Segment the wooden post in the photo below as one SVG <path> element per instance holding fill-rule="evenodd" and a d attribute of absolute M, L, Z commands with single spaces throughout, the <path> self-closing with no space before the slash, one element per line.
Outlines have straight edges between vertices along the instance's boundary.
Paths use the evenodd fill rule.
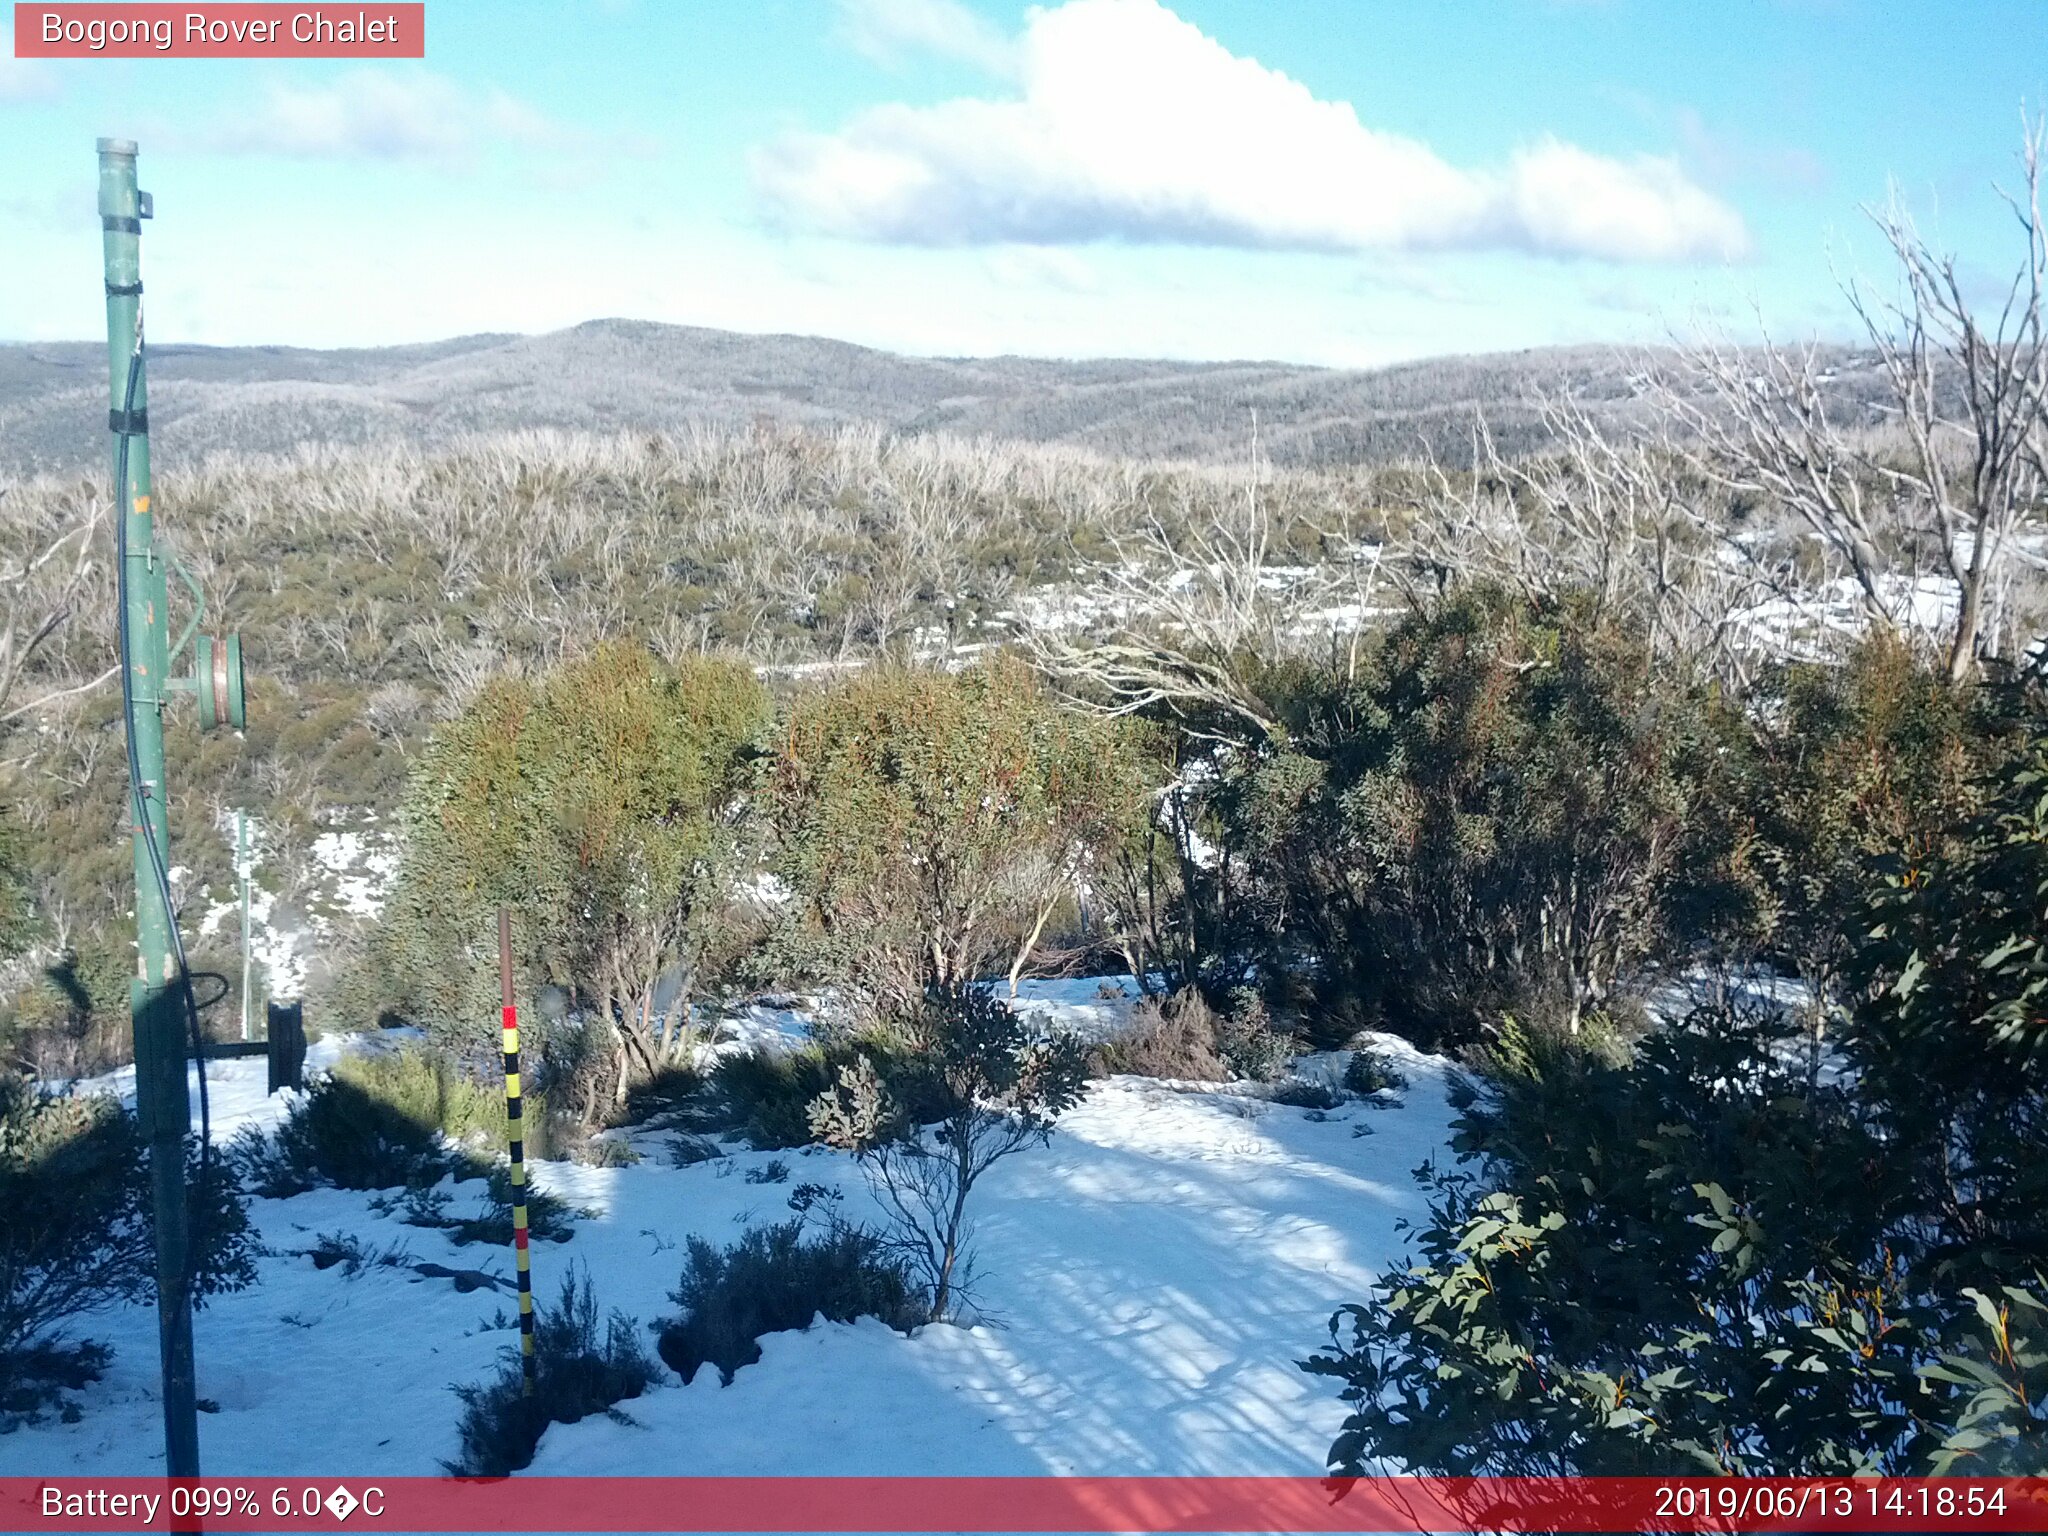
<path fill-rule="evenodd" d="M 272 1002 L 267 1005 L 267 1026 L 269 1069 L 269 1092 L 274 1093 L 283 1088 L 299 1089 L 303 1087 L 303 1070 L 306 1053 L 302 1004 L 296 1002 L 285 1004 Z"/>
<path fill-rule="evenodd" d="M 514 992 L 509 909 L 498 907 L 499 960 L 510 1185 L 524 1396 L 533 1396 L 536 1371 L 533 1300 L 531 1290 L 530 1259 L 519 1042 Z"/>

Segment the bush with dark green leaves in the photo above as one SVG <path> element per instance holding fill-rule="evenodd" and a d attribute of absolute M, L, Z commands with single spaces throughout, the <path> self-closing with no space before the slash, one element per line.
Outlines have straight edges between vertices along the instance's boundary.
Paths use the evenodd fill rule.
<path fill-rule="evenodd" d="M 1643 1037 L 1633 1055 L 1557 1034 L 1523 1034 L 1457 1095 L 1459 1168 L 1437 1174 L 1416 1261 L 1333 1321 L 1333 1347 L 1306 1366 L 1340 1381 L 1353 1411 L 1329 1456 L 1334 1468 L 1463 1474 L 2022 1473 L 2048 1466 L 2048 1207 L 2038 1148 L 2048 1143 L 2048 1053 L 2043 1052 L 2043 933 L 2048 931 L 2048 720 L 2036 695 L 2030 746 L 1978 790 L 1983 809 L 1947 829 L 1932 855 L 1907 849 L 1887 882 L 1869 896 L 1847 967 L 1857 1002 L 1839 1085 L 1820 1083 L 1786 1047 L 1781 1020 L 1712 1010 Z"/>
<path fill-rule="evenodd" d="M 705 1363 L 716 1367 L 727 1384 L 737 1370 L 760 1359 L 759 1339 L 770 1333 L 808 1328 L 818 1316 L 840 1324 L 871 1316 L 904 1333 L 930 1319 L 905 1264 L 873 1233 L 834 1221 L 823 1232 L 809 1233 L 802 1218 L 747 1231 L 738 1242 L 722 1250 L 692 1235 L 683 1276 L 670 1298 L 682 1312 L 658 1325 L 658 1349 L 662 1359 L 688 1383 Z"/>
<path fill-rule="evenodd" d="M 1330 1453 L 1332 1467 L 1356 1473 L 1388 1467 L 1456 1475 L 1904 1474 L 1949 1465 L 1973 1410 L 1987 1435 L 2011 1438 L 1982 1468 L 2017 1470 L 2042 1451 L 2048 1334 L 2036 1306 L 2048 1289 L 2022 1269 L 2010 1290 L 1965 1288 L 1944 1276 L 1881 1137 L 1849 1100 L 1787 1068 L 1771 1026 L 1715 1013 L 1650 1038 L 1629 1067 L 1562 1051 L 1540 1077 L 1500 1078 L 1464 1093 L 1454 1146 L 1470 1166 L 1437 1174 L 1417 1261 L 1333 1321 L 1333 1348 L 1305 1365 L 1340 1381 L 1353 1411 Z M 2003 1409 L 1954 1381 L 1972 1360 L 2002 1375 Z M 1979 1294 L 2005 1315 L 2005 1336 L 1985 1338 Z"/>
<path fill-rule="evenodd" d="M 1702 687 L 1655 667 L 1641 637 L 1576 601 L 1532 603 L 1487 589 L 1464 589 L 1396 625 L 1356 672 L 1297 678 L 1285 748 L 1243 757 L 1216 792 L 1226 842 L 1265 891 L 1277 949 L 1268 971 L 1304 974 L 1313 995 L 1303 1013 L 1331 1046 L 1361 1027 L 1386 1028 L 1428 1044 L 1462 1043 L 1502 1010 L 1548 1012 L 1572 1024 L 1622 986 L 1645 961 L 1753 922 L 1753 885 L 1735 805 L 1744 729 L 1739 714 Z"/>
<path fill-rule="evenodd" d="M 494 1163 L 485 1175 L 487 1215 L 459 1220 L 451 1229 L 451 1240 L 459 1246 L 476 1243 L 509 1248 L 514 1241 L 513 1214 L 515 1199 L 526 1207 L 528 1233 L 534 1241 L 568 1242 L 574 1235 L 573 1218 L 576 1214 L 564 1199 L 529 1182 L 518 1192 L 512 1186 L 509 1166 Z"/>
<path fill-rule="evenodd" d="M 616 1405 L 640 1396 L 658 1381 L 658 1369 L 642 1347 L 633 1320 L 616 1310 L 602 1320 L 589 1276 L 571 1270 L 555 1305 L 538 1308 L 535 1323 L 536 1375 L 532 1394 L 527 1396 L 518 1346 L 507 1346 L 499 1372 L 487 1381 L 454 1388 L 464 1407 L 459 1426 L 460 1452 L 446 1467 L 456 1476 L 503 1478 L 530 1465 L 544 1430 L 552 1423 L 573 1423 L 600 1413 L 630 1423 Z"/>
<path fill-rule="evenodd" d="M 1881 870 L 1881 885 L 1859 928 L 1870 936 L 1845 967 L 1858 1000 L 1845 1045 L 1888 1141 L 1890 1160 L 1914 1180 L 1913 1198 L 1939 1221 L 1943 1265 L 1971 1283 L 1996 1286 L 2024 1265 L 2048 1260 L 2048 1049 L 2048 696 L 2028 694 L 2035 725 L 2025 745 L 1981 784 L 1980 807 L 1933 850 L 1895 855 Z"/>
<path fill-rule="evenodd" d="M 47 1384 L 95 1358 L 67 1336 L 81 1320 L 116 1304 L 154 1298 L 156 1283 L 148 1157 L 134 1118 L 109 1097 L 48 1095 L 17 1074 L 0 1074 L 0 1400 L 29 1401 Z M 194 1260 L 190 1283 L 194 1301 L 247 1285 L 255 1274 L 246 1214 L 230 1170 L 188 1142 L 185 1171 Z"/>
<path fill-rule="evenodd" d="M 1346 1099 L 1345 1090 L 1323 1079 L 1296 1075 L 1280 1079 L 1268 1091 L 1266 1096 L 1270 1102 L 1288 1107 L 1303 1109 L 1315 1113 L 1323 1113 L 1342 1106 Z"/>
<path fill-rule="evenodd" d="M 0 1353 L 0 1435 L 26 1425 L 40 1423 L 53 1412 L 65 1423 L 75 1423 L 83 1416 L 79 1404 L 66 1396 L 102 1379 L 113 1352 L 104 1344 L 89 1340 L 67 1340 L 60 1342 L 45 1341 Z"/>
<path fill-rule="evenodd" d="M 447 1170 L 447 1155 L 432 1123 L 411 1117 L 357 1084 L 337 1076 L 313 1082 L 304 1099 L 294 1104 L 273 1134 L 249 1127 L 232 1144 L 232 1153 L 252 1190 L 272 1198 L 290 1197 L 320 1185 L 359 1190 L 410 1186 L 435 1183 Z"/>

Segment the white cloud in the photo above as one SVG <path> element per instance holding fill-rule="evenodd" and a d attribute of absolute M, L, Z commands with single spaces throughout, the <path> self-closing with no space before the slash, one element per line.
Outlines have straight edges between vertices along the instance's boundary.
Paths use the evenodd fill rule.
<path fill-rule="evenodd" d="M 961 62 L 997 75 L 1010 75 L 1016 67 L 1015 45 L 998 27 L 960 0 L 837 0 L 842 37 L 856 50 L 882 64 L 896 65 L 912 54 L 925 53 Z"/>
<path fill-rule="evenodd" d="M 1644 155 L 1620 162 L 1550 138 L 1514 154 L 1505 188 L 1514 226 L 1537 249 L 1557 254 L 1589 254 L 1625 260 L 1676 261 L 1702 256 L 1736 256 L 1746 248 L 1746 233 L 1737 213 L 1689 180 L 1674 162 Z"/>
<path fill-rule="evenodd" d="M 1018 48 L 1019 96 L 1007 100 L 959 99 L 924 108 L 891 103 L 859 113 L 834 134 L 789 134 L 755 151 L 753 176 L 771 211 L 785 222 L 851 238 L 904 244 L 1069 243 L 1100 239 L 1332 251 L 1517 247 L 1562 256 L 1667 261 L 1739 257 L 1749 245 L 1742 218 L 1662 158 L 1610 159 L 1551 139 L 1520 150 L 1502 170 L 1457 168 L 1419 141 L 1364 126 L 1351 103 L 1320 100 L 1298 81 L 1230 51 L 1153 0 L 1071 0 L 1056 8 L 1032 10 Z"/>
<path fill-rule="evenodd" d="M 206 133 L 200 147 L 220 151 L 316 158 L 366 158 L 444 161 L 465 159 L 489 144 L 509 144 L 536 150 L 572 150 L 589 147 L 593 141 L 501 90 L 473 91 L 432 72 L 361 69 L 316 86 L 274 81 L 252 112 L 226 120 Z"/>

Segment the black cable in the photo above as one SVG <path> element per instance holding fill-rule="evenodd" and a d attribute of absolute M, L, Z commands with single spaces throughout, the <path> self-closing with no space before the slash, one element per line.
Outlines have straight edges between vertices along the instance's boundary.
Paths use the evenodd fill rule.
<path fill-rule="evenodd" d="M 139 388 L 143 358 L 142 319 L 138 305 L 135 338 L 125 383 L 115 470 L 115 514 L 117 626 L 126 757 L 130 781 L 132 813 L 143 837 L 163 908 L 177 967 L 176 982 L 188 1016 L 190 1053 L 198 1071 L 201 1139 L 201 1188 L 211 1194 L 213 1152 L 210 1123 L 210 1097 L 203 1050 L 203 1030 L 192 987 L 190 970 L 173 900 L 166 861 L 148 813 L 134 729 L 131 631 L 128 605 L 127 524 L 129 492 L 128 467 L 136 395 Z M 184 1281 L 190 1287 L 202 1245 L 196 1239 L 187 1245 Z M 191 1220 L 203 1221 L 205 1206 L 203 1201 Z M 184 1063 L 181 1058 L 180 1089 L 184 1091 Z"/>

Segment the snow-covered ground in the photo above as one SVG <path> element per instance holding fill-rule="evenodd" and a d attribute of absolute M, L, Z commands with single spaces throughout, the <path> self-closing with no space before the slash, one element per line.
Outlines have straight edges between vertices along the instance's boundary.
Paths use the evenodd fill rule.
<path fill-rule="evenodd" d="M 1047 1145 L 1000 1163 L 976 1190 L 981 1321 L 927 1326 L 907 1339 L 872 1321 L 770 1336 L 762 1360 L 722 1388 L 713 1370 L 625 1405 L 631 1420 L 550 1427 L 532 1471 L 557 1474 L 1316 1473 L 1344 1411 L 1324 1385 L 1294 1364 L 1325 1341 L 1327 1319 L 1404 1251 L 1395 1223 L 1424 1209 L 1411 1172 L 1446 1142 L 1445 1065 L 1389 1038 L 1381 1045 L 1411 1081 L 1398 1107 L 1345 1106 L 1322 1117 L 1226 1089 L 1118 1077 L 1093 1084 Z M 254 1288 L 213 1300 L 196 1322 L 204 1465 L 209 1474 L 434 1474 L 456 1450 L 454 1385 L 483 1378 L 513 1338 L 511 1295 L 372 1264 L 352 1279 L 305 1256 L 321 1233 L 349 1233 L 371 1249 L 403 1244 L 414 1260 L 510 1276 L 508 1256 L 373 1212 L 368 1195 L 321 1190 L 250 1205 L 266 1253 Z M 746 1152 L 680 1169 L 661 1156 L 662 1133 L 637 1132 L 641 1163 L 615 1169 L 543 1163 L 535 1181 L 589 1212 L 567 1244 L 535 1244 L 536 1290 L 550 1298 L 573 1263 L 588 1267 L 601 1301 L 646 1324 L 668 1313 L 687 1235 L 728 1243 L 750 1226 L 789 1218 L 788 1194 L 805 1181 L 843 1190 L 849 1218 L 876 1218 L 858 1166 L 837 1152 Z M 0 1475 L 146 1473 L 161 1466 L 153 1310 L 136 1306 L 91 1319 L 84 1331 L 116 1346 L 108 1378 L 80 1393 L 83 1418 L 0 1435 Z M 212 1065 L 215 1135 L 277 1116 L 257 1059 Z M 1122 1006 L 1091 980 L 1028 987 L 1028 1012 L 1099 1029 Z M 794 1034 L 795 1014 L 764 1008 L 752 1030 Z M 454 1210 L 478 1198 L 476 1183 L 453 1187 Z M 1340 1057 L 1302 1064 L 1329 1074 Z"/>

